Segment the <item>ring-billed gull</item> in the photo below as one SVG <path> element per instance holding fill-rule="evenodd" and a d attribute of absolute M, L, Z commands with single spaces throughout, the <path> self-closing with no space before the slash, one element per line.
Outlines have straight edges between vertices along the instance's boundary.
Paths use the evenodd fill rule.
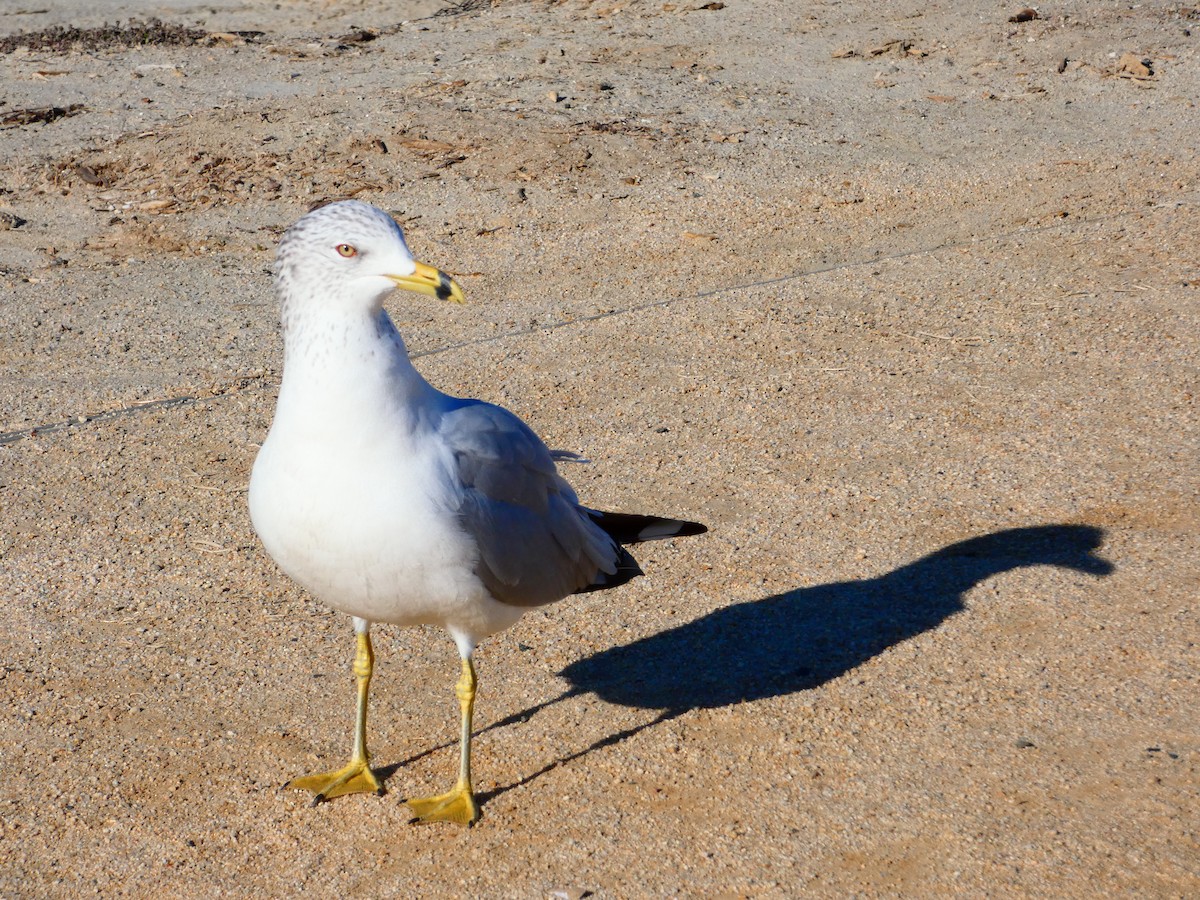
<path fill-rule="evenodd" d="M 679 520 L 599 512 L 584 507 L 556 469 L 553 455 L 525 423 L 503 408 L 477 400 L 454 398 L 435 389 L 413 367 L 402 339 L 381 302 L 396 287 L 462 303 L 462 291 L 449 275 L 413 260 L 398 224 L 384 211 L 354 200 L 319 207 L 298 220 L 281 239 L 276 268 L 284 344 L 283 374 L 273 423 L 254 464 L 248 493 L 252 522 L 268 552 L 285 572 L 323 602 L 352 616 L 358 644 L 353 667 L 357 682 L 357 706 L 351 762 L 338 771 L 298 778 L 288 785 L 315 793 L 314 803 L 351 792 L 382 792 L 366 748 L 367 700 L 373 664 L 370 623 L 440 624 L 454 637 L 463 665 L 456 689 L 461 711 L 460 770 L 456 785 L 444 795 L 407 801 L 417 819 L 472 823 L 480 815 L 471 787 L 470 740 L 476 677 L 471 654 L 480 640 L 514 624 L 525 611 L 579 592 L 615 586 L 642 573 L 622 544 L 705 532 L 703 525 Z"/>

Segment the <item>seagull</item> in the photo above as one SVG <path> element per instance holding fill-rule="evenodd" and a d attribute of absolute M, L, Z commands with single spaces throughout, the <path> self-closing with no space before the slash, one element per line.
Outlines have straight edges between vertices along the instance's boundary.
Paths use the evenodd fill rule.
<path fill-rule="evenodd" d="M 338 201 L 310 211 L 287 230 L 278 248 L 275 276 L 281 307 L 284 365 L 274 420 L 252 468 L 248 499 L 252 523 L 266 550 L 284 572 L 322 602 L 352 617 L 355 634 L 356 717 L 350 762 L 339 770 L 296 778 L 284 786 L 314 793 L 313 803 L 356 792 L 383 793 L 367 749 L 367 706 L 374 659 L 370 624 L 439 625 L 451 635 L 462 661 L 455 691 L 462 716 L 458 781 L 444 794 L 407 801 L 415 820 L 473 824 L 480 814 L 471 779 L 471 728 L 477 681 L 472 655 L 481 640 L 513 625 L 525 612 L 577 593 L 615 587 L 643 573 L 623 544 L 704 533 L 705 525 L 676 519 L 603 512 L 583 506 L 556 466 L 557 458 L 523 421 L 508 410 L 480 400 L 452 397 L 432 387 L 415 368 L 382 301 L 396 288 L 462 303 L 462 288 L 444 272 L 414 260 L 398 224 L 384 211 L 359 201 Z"/>

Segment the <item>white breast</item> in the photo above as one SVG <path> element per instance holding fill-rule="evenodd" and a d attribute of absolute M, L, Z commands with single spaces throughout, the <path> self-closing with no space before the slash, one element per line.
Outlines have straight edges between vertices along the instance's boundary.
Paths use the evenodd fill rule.
<path fill-rule="evenodd" d="M 521 613 L 494 601 L 474 574 L 477 551 L 452 512 L 457 504 L 440 444 L 426 435 L 420 442 L 388 429 L 305 435 L 312 422 L 301 424 L 279 414 L 254 464 L 248 497 L 252 521 L 268 552 L 285 572 L 328 606 L 367 620 L 400 624 L 437 624 L 480 638 L 510 625 Z"/>

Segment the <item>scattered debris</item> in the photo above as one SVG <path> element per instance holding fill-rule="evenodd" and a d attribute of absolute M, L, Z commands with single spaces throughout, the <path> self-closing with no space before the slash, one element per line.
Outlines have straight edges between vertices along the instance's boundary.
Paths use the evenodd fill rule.
<path fill-rule="evenodd" d="M 904 55 L 909 53 L 912 47 L 911 42 L 901 39 L 892 39 L 878 46 L 871 48 L 866 51 L 867 56 L 875 57 L 888 53 L 894 53 L 898 55 Z"/>
<path fill-rule="evenodd" d="M 262 31 L 232 31 L 230 32 L 214 32 L 208 34 L 205 42 L 210 45 L 222 43 L 233 45 L 254 44 L 267 34 Z"/>
<path fill-rule="evenodd" d="M 0 126 L 9 127 L 52 122 L 58 119 L 75 115 L 85 111 L 85 106 L 81 104 L 72 104 L 66 107 L 60 107 L 56 106 L 20 109 L 11 111 L 0 115 Z"/>
<path fill-rule="evenodd" d="M 879 45 L 861 51 L 853 47 L 845 46 L 836 49 L 830 56 L 835 59 L 840 59 L 860 57 L 877 57 L 886 54 L 903 57 L 913 57 L 920 58 L 928 56 L 928 51 L 915 47 L 912 41 L 901 39 L 890 39 Z"/>
<path fill-rule="evenodd" d="M 1154 76 L 1152 61 L 1148 58 L 1142 58 L 1132 52 L 1125 52 L 1118 58 L 1116 72 L 1117 76 L 1138 79 L 1148 79 Z"/>
<path fill-rule="evenodd" d="M 501 216 L 492 220 L 482 227 L 476 230 L 476 236 L 485 236 L 493 234 L 503 229 L 513 227 L 514 223 L 511 217 L 507 216 Z"/>
<path fill-rule="evenodd" d="M 0 53 L 11 53 L 19 48 L 65 52 L 75 47 L 90 50 L 152 45 L 189 46 L 205 42 L 210 34 L 202 29 L 164 23 L 155 17 L 144 21 L 131 18 L 125 25 L 116 24 L 84 29 L 71 26 L 53 26 L 39 31 L 14 34 L 0 38 Z"/>
<path fill-rule="evenodd" d="M 448 17 L 481 10 L 496 5 L 497 0 L 459 0 L 459 2 L 453 3 L 434 12 L 432 17 Z"/>
<path fill-rule="evenodd" d="M 378 31 L 369 29 L 355 28 L 350 32 L 341 36 L 338 40 L 343 43 L 349 44 L 358 43 L 366 43 L 371 42 L 377 39 L 379 35 Z"/>
<path fill-rule="evenodd" d="M 397 142 L 401 145 L 427 158 L 451 153 L 457 149 L 456 145 L 442 141 L 425 138 L 402 138 Z"/>
<path fill-rule="evenodd" d="M 186 254 L 190 256 L 199 255 L 198 248 L 182 234 L 169 230 L 157 223 L 135 221 L 128 223 L 122 223 L 112 227 L 102 233 L 86 239 L 82 245 L 85 250 L 109 253 L 118 256 L 127 256 L 153 252 L 158 253 Z"/>
<path fill-rule="evenodd" d="M 101 187 L 108 187 L 110 183 L 91 167 L 85 164 L 79 164 L 74 167 L 74 172 L 80 179 L 89 184 Z"/>
<path fill-rule="evenodd" d="M 183 77 L 183 72 L 177 65 L 171 64 L 142 64 L 135 67 L 133 72 L 134 77 L 141 78 L 155 74 L 169 74 L 179 77 Z"/>

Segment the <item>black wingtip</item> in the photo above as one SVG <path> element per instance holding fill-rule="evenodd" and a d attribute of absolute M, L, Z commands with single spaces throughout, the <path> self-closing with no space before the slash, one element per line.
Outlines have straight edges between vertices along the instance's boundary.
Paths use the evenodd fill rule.
<path fill-rule="evenodd" d="M 616 570 L 612 574 L 600 572 L 592 583 L 574 592 L 579 594 L 605 590 L 619 586 L 645 574 L 631 554 L 622 547 L 617 547 L 621 555 L 616 562 Z"/>
<path fill-rule="evenodd" d="M 699 535 L 707 532 L 708 528 L 701 523 L 662 517 L 589 510 L 589 517 L 619 544 L 632 544 L 646 541 Z"/>
<path fill-rule="evenodd" d="M 706 533 L 709 531 L 708 527 L 701 523 L 679 520 L 680 528 L 675 537 L 694 536 Z"/>

